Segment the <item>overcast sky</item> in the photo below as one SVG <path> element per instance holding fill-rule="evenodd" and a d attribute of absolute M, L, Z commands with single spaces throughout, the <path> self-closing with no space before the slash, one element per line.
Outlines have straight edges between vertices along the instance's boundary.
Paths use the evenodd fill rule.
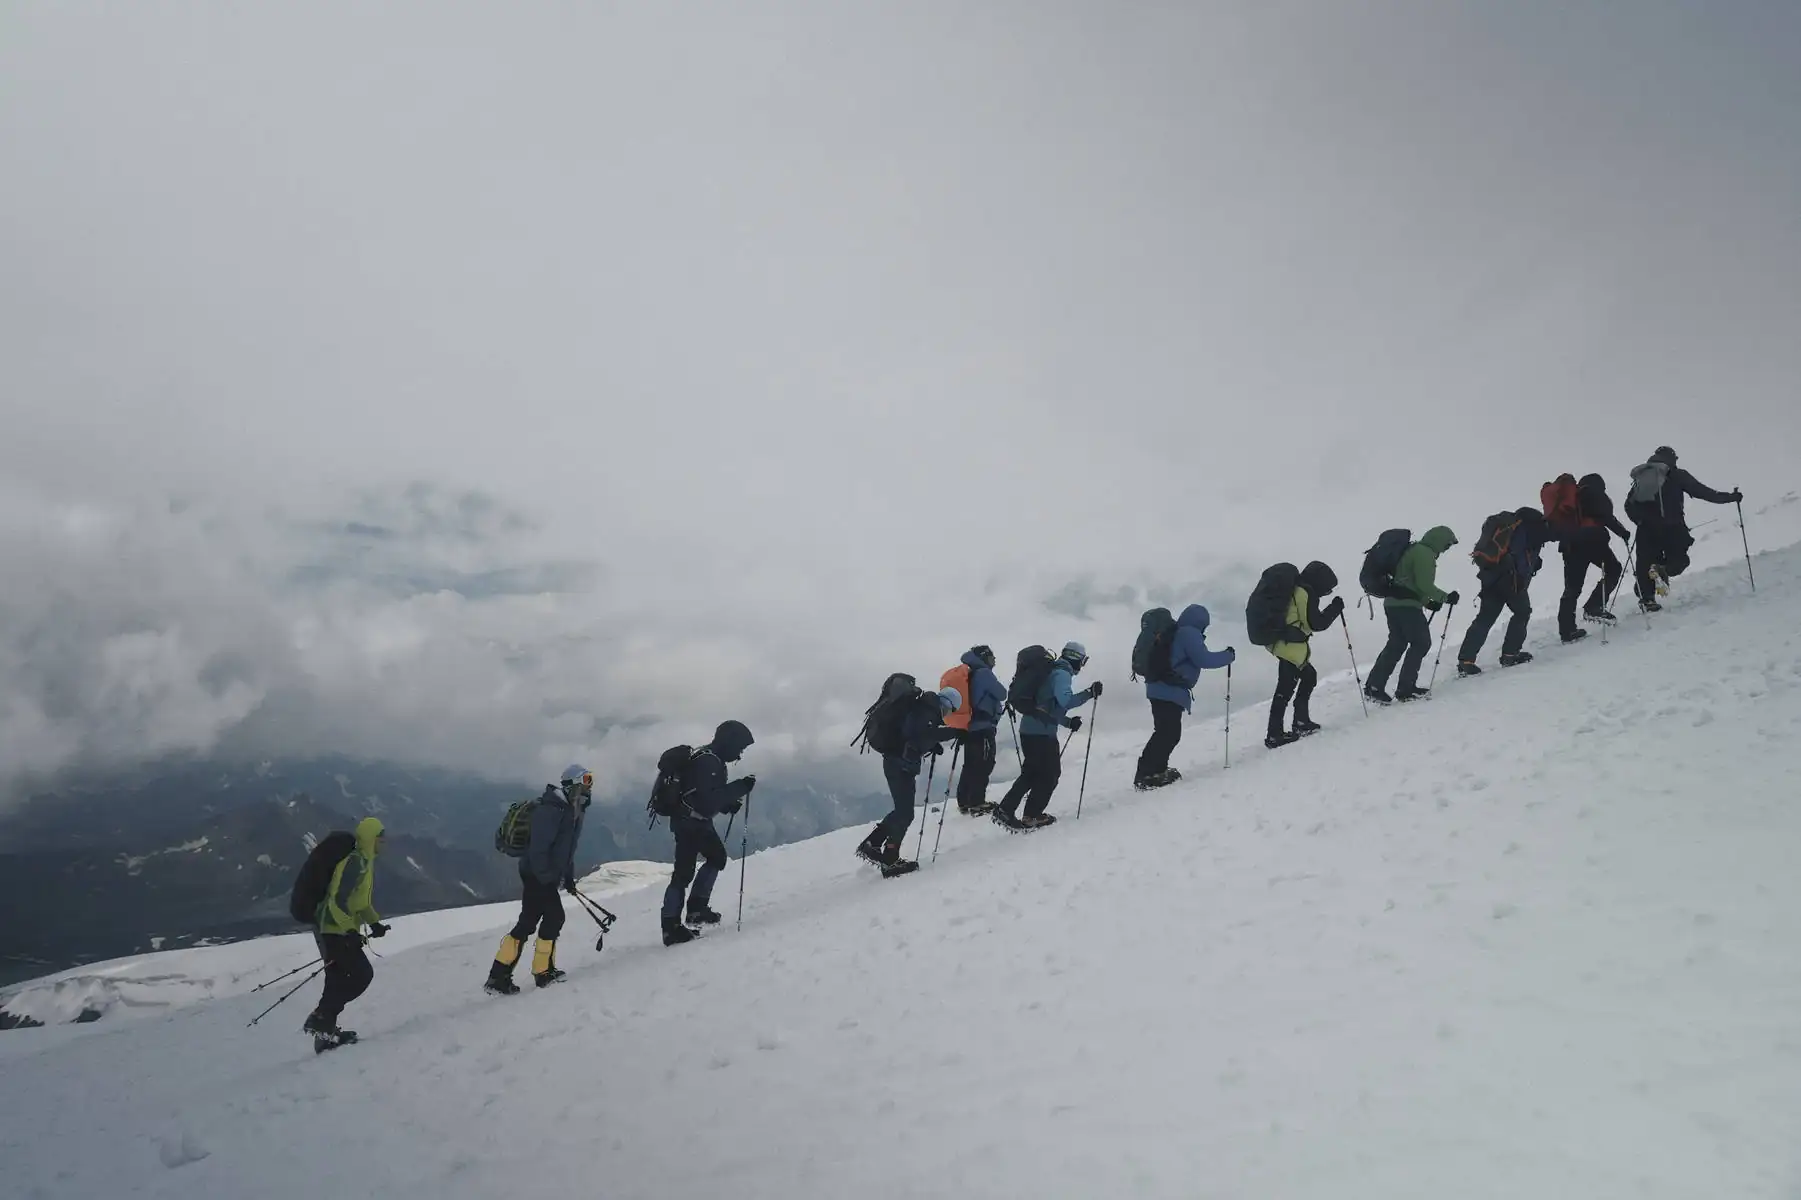
<path fill-rule="evenodd" d="M 1555 472 L 1601 470 L 1614 484 L 1663 441 L 1708 484 L 1774 495 L 1801 484 L 1801 5 L 1770 2 L 1012 3 L 7 3 L 0 21 L 0 782 L 181 751 L 268 754 L 330 749 L 532 776 L 587 758 L 608 778 L 732 715 L 751 721 L 769 763 L 834 756 L 888 669 L 933 677 L 969 645 L 1087 640 L 1102 678 L 1120 683 L 1143 597 L 1208 603 L 1237 642 L 1247 586 L 1268 562 L 1326 557 L 1352 586 L 1360 553 L 1383 527 L 1451 523 L 1464 542 L 1445 567 L 1455 585 L 1483 514 L 1531 502 Z M 1260 653 L 1241 672 L 1247 696 L 1274 676 Z"/>

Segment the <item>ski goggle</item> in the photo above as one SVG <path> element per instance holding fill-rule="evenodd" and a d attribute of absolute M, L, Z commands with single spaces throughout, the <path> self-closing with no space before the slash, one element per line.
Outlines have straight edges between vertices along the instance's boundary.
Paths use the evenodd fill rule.
<path fill-rule="evenodd" d="M 563 781 L 567 783 L 577 784 L 581 786 L 591 788 L 593 781 L 593 773 L 587 772 L 577 779 Z"/>

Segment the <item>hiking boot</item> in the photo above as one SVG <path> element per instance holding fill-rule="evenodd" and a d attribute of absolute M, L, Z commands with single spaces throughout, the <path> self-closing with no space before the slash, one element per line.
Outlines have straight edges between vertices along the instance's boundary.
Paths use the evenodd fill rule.
<path fill-rule="evenodd" d="M 719 924 L 722 920 L 721 914 L 704 905 L 691 906 L 686 910 L 685 923 L 690 926 L 713 925 Z"/>
<path fill-rule="evenodd" d="M 991 821 L 1012 833 L 1022 832 L 1026 828 L 1018 817 L 1012 812 L 1003 807 L 997 806 L 990 815 Z"/>
<path fill-rule="evenodd" d="M 873 865 L 882 865 L 882 844 L 867 837 L 857 845 L 855 853 L 861 859 Z"/>
<path fill-rule="evenodd" d="M 687 928 L 679 922 L 666 921 L 662 926 L 663 942 L 666 947 L 688 942 L 700 937 L 697 933 Z"/>
<path fill-rule="evenodd" d="M 1394 698 L 1385 691 L 1372 685 L 1366 685 L 1364 689 L 1364 696 L 1369 700 L 1380 705 L 1386 706 L 1392 703 Z"/>
<path fill-rule="evenodd" d="M 1654 599 L 1642 600 L 1640 604 L 1641 611 L 1648 612 L 1657 612 L 1662 610 L 1663 606 Z"/>
<path fill-rule="evenodd" d="M 490 994 L 501 995 L 518 995 L 521 990 L 509 975 L 496 975 L 490 974 L 484 985 L 484 990 Z"/>
<path fill-rule="evenodd" d="M 1609 625 L 1617 623 L 1617 618 L 1614 613 L 1605 609 L 1585 609 L 1583 613 L 1583 618 L 1588 621 L 1596 623 Z"/>
<path fill-rule="evenodd" d="M 1035 815 L 1027 815 L 1021 818 L 1020 824 L 1027 829 L 1035 829 L 1054 824 L 1058 818 L 1047 813 L 1042 813 Z"/>
<path fill-rule="evenodd" d="M 1293 723 L 1293 734 L 1297 737 L 1309 736 L 1319 731 L 1323 727 L 1309 719 L 1296 718 Z"/>
<path fill-rule="evenodd" d="M 1290 745 L 1300 740 L 1300 735 L 1283 731 L 1279 731 L 1266 736 L 1265 745 L 1268 749 L 1275 749 Z"/>
<path fill-rule="evenodd" d="M 978 817 L 985 816 L 993 812 L 997 806 L 993 803 L 984 801 L 969 805 L 958 804 L 958 810 L 963 816 Z"/>
<path fill-rule="evenodd" d="M 566 972 L 553 966 L 545 971 L 533 974 L 533 978 L 537 987 L 542 988 L 550 986 L 567 978 Z"/>
<path fill-rule="evenodd" d="M 1563 644 L 1569 644 L 1578 642 L 1588 636 L 1588 631 L 1580 629 L 1574 629 L 1560 634 L 1560 639 Z"/>
<path fill-rule="evenodd" d="M 1459 676 L 1474 676 L 1482 674 L 1482 670 L 1478 665 L 1473 662 L 1460 661 L 1457 665 L 1457 672 Z"/>
<path fill-rule="evenodd" d="M 315 1010 L 307 1016 L 303 1024 L 303 1032 L 319 1036 L 335 1037 L 341 1032 L 334 1019 L 324 1017 Z"/>
<path fill-rule="evenodd" d="M 1397 689 L 1396 698 L 1399 702 L 1405 703 L 1420 699 L 1426 699 L 1430 697 L 1430 690 L 1426 688 L 1414 687 Z"/>
<path fill-rule="evenodd" d="M 1524 664 L 1533 661 L 1534 656 L 1522 650 L 1511 654 L 1503 653 L 1499 659 L 1500 665 L 1504 667 L 1510 667 Z"/>

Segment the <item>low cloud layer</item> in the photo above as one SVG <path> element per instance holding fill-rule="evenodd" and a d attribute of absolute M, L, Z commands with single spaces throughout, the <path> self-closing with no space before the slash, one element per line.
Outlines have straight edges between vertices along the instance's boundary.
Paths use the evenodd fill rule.
<path fill-rule="evenodd" d="M 1450 523 L 1469 545 L 1484 514 L 1530 502 L 1558 471 L 1624 473 L 1666 441 L 1707 483 L 1772 496 L 1794 488 L 1801 370 L 1801 80 L 1792 69 L 1801 13 L 1789 6 L 1442 4 L 1385 13 L 1317 5 L 844 5 L 794 0 L 692 13 L 665 6 L 574 6 L 527 14 L 459 2 L 327 3 L 295 6 L 13 4 L 0 64 L 0 777 L 17 781 L 179 752 L 248 755 L 337 751 L 535 776 L 587 757 L 631 777 L 661 745 L 737 715 L 757 727 L 766 760 L 843 773 L 842 744 L 886 672 L 941 670 L 963 647 L 1085 639 L 1117 683 L 1143 602 L 1209 603 L 1228 643 L 1251 581 L 1272 560 L 1329 559 L 1345 580 L 1381 528 Z"/>

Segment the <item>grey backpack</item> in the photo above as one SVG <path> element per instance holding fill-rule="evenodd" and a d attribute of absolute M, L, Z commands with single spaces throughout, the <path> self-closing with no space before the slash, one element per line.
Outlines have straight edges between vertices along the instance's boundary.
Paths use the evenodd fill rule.
<path fill-rule="evenodd" d="M 1632 485 L 1628 499 L 1638 504 L 1661 504 L 1661 497 L 1670 469 L 1669 465 L 1659 462 L 1647 462 L 1633 469 L 1631 473 Z"/>

